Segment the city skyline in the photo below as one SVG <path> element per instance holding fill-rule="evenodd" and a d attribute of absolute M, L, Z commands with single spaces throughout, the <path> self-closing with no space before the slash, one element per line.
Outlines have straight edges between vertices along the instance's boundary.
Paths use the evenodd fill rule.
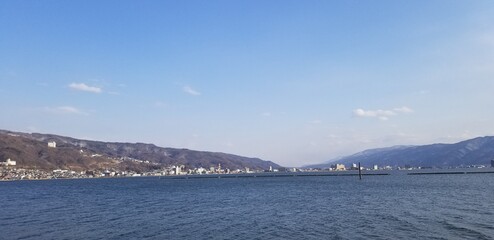
<path fill-rule="evenodd" d="M 152 143 L 159 146 L 229 153 L 273 161 L 284 166 L 299 166 L 323 162 L 367 149 L 397 145 L 419 145 L 439 142 L 450 143 L 479 136 L 494 135 L 492 126 L 494 98 L 494 2 L 490 1 L 221 1 L 1 1 L 0 6 L 0 105 L 4 116 L 0 120 L 0 129 L 16 131 L 49 133 L 91 140 Z"/>

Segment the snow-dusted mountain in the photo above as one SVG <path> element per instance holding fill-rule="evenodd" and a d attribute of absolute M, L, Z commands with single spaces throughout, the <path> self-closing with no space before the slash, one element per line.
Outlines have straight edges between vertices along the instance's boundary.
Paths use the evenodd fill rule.
<path fill-rule="evenodd" d="M 307 166 L 310 167 L 325 168 L 337 163 L 348 164 L 356 163 L 360 162 L 364 166 L 370 167 L 374 165 L 385 166 L 440 167 L 471 166 L 469 165 L 490 165 L 490 161 L 494 158 L 494 137 L 488 136 L 486 137 L 480 137 L 452 144 L 436 144 L 417 146 L 396 146 L 392 147 L 366 150 L 352 155 L 329 161 L 325 163 Z"/>

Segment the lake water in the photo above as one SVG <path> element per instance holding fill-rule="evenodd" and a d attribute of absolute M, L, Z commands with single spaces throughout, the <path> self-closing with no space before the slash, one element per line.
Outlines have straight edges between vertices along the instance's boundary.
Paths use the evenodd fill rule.
<path fill-rule="evenodd" d="M 400 175 L 380 176 L 365 176 L 360 182 L 356 176 L 322 177 L 290 177 L 222 179 L 185 179 L 179 180 L 150 178 L 93 179 L 0 182 L 0 239 L 494 239 L 494 174 L 465 174 L 461 175 L 437 175 L 415 176 Z"/>

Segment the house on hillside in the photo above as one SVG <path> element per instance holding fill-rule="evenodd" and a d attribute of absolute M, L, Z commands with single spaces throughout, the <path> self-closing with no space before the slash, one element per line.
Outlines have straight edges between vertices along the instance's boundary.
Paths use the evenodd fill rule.
<path fill-rule="evenodd" d="M 48 143 L 48 147 L 51 148 L 56 148 L 56 142 L 55 141 L 51 141 L 49 142 Z"/>

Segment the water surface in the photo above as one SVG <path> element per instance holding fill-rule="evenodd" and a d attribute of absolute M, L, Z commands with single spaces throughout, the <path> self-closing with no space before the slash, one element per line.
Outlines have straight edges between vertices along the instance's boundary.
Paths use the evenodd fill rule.
<path fill-rule="evenodd" d="M 185 179 L 179 180 L 151 178 L 91 179 L 0 182 L 0 239 L 370 239 L 494 239 L 494 174 L 465 174 L 461 175 L 443 175 L 409 176 L 405 175 L 369 176 L 360 181 L 354 176 L 327 177 L 295 177 L 216 179 Z"/>

